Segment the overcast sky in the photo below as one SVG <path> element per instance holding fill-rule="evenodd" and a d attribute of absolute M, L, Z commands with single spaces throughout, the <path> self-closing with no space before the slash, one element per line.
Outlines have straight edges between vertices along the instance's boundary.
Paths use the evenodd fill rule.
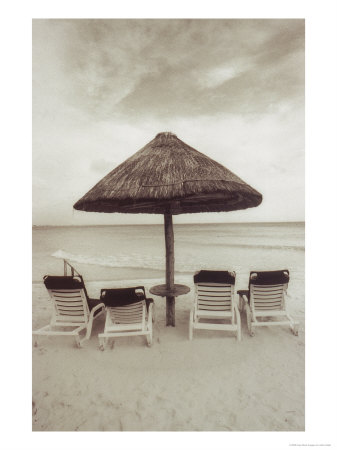
<path fill-rule="evenodd" d="M 72 205 L 105 175 L 155 137 L 158 132 L 171 131 L 188 144 L 224 165 L 263 195 L 261 206 L 242 211 L 175 216 L 174 222 L 304 221 L 304 20 L 289 19 L 203 20 L 33 20 L 33 225 L 117 224 L 122 223 L 163 223 L 163 217 L 152 215 L 101 214 L 73 211 Z"/>

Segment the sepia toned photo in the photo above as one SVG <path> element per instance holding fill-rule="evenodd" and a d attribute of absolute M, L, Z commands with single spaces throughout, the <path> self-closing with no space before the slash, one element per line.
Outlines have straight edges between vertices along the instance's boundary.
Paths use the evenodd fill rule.
<path fill-rule="evenodd" d="M 189 431 L 246 432 L 305 432 L 305 131 L 305 19 L 152 19 L 36 19 L 32 20 L 33 138 L 32 277 L 32 431 L 167 432 Z"/>

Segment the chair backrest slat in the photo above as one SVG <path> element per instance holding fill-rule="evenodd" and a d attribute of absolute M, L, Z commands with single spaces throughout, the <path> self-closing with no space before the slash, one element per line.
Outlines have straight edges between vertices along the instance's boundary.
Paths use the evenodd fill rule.
<path fill-rule="evenodd" d="M 67 292 L 63 292 L 55 291 L 52 289 L 48 289 L 49 294 L 54 306 L 54 320 L 60 320 L 65 322 L 74 320 L 77 322 L 82 322 L 87 323 L 89 315 L 89 310 L 86 298 L 86 295 L 83 289 L 79 290 L 67 290 Z"/>
<path fill-rule="evenodd" d="M 213 293 L 213 295 L 231 295 L 231 285 L 220 285 L 220 284 L 215 286 L 213 285 L 210 286 L 202 285 L 197 284 L 197 290 L 200 295 L 204 293 Z"/>
<path fill-rule="evenodd" d="M 277 293 L 275 293 L 272 291 L 267 291 L 267 289 L 264 293 L 258 292 L 256 292 L 253 288 L 251 291 L 254 296 L 255 299 L 258 299 L 265 300 L 269 298 L 275 298 L 273 299 L 282 298 L 283 296 L 283 290 Z"/>
<path fill-rule="evenodd" d="M 196 294 L 196 309 L 205 312 L 209 311 L 211 313 L 217 311 L 230 312 L 234 313 L 234 306 L 233 302 L 234 294 L 235 274 L 227 271 L 219 271 L 201 270 L 194 275 L 194 279 Z"/>
<path fill-rule="evenodd" d="M 68 291 L 70 290 L 64 291 L 60 291 L 52 290 L 53 294 L 55 297 L 56 298 L 80 298 L 81 296 L 81 290 L 74 290 Z"/>
<path fill-rule="evenodd" d="M 280 310 L 280 304 L 274 305 L 265 304 L 257 305 L 255 302 L 254 307 L 255 305 L 255 310 Z"/>
<path fill-rule="evenodd" d="M 284 295 L 289 281 L 289 270 L 280 270 L 282 271 L 260 272 L 251 272 L 249 285 L 250 291 L 250 303 L 253 311 L 264 310 L 283 310 L 285 307 Z"/>
<path fill-rule="evenodd" d="M 218 305 L 204 304 L 200 304 L 199 302 L 198 306 L 198 310 L 203 311 L 231 311 L 231 304 L 227 305 Z"/>
<path fill-rule="evenodd" d="M 131 329 L 135 327 L 138 329 L 145 329 L 146 318 L 147 314 L 147 307 L 153 299 L 147 299 L 145 293 L 145 288 L 142 286 L 135 286 L 137 287 L 110 289 L 102 289 L 100 299 L 105 304 L 107 311 L 107 320 L 108 326 L 123 325 L 130 325 Z"/>
<path fill-rule="evenodd" d="M 251 289 L 251 295 L 253 295 L 255 300 L 256 299 L 267 300 L 271 298 L 276 299 L 282 299 L 284 294 L 284 288 L 279 289 L 276 291 L 275 289 L 271 289 L 267 286 L 260 287 L 256 288 L 256 286 L 252 284 Z"/>
<path fill-rule="evenodd" d="M 197 304 L 197 309 L 205 311 L 232 311 L 233 285 L 225 284 L 202 283 L 202 285 L 196 284 Z"/>
<path fill-rule="evenodd" d="M 140 323 L 143 322 L 145 311 L 145 299 L 136 303 L 133 303 L 129 305 L 112 307 L 111 306 L 107 307 L 108 313 L 110 314 L 110 318 L 113 323 L 120 324 Z"/>
<path fill-rule="evenodd" d="M 72 311 L 68 310 L 62 311 L 64 310 L 58 310 L 59 315 L 62 316 L 75 316 L 82 317 L 84 316 L 83 309 L 79 311 Z"/>
<path fill-rule="evenodd" d="M 277 294 L 283 291 L 284 287 L 284 285 L 273 286 L 269 286 L 263 285 L 262 286 L 256 285 L 252 285 L 254 292 L 264 294 L 267 292 Z"/>
<path fill-rule="evenodd" d="M 211 302 L 223 303 L 221 302 L 230 303 L 232 299 L 232 297 L 230 296 L 219 296 L 205 295 L 201 295 L 203 296 L 198 295 L 198 301 L 200 302 L 204 301 Z"/>
<path fill-rule="evenodd" d="M 87 301 L 87 295 L 82 277 L 80 275 L 76 276 L 44 276 L 44 282 L 54 306 L 54 316 L 53 320 L 56 322 L 80 322 L 86 323 L 89 319 L 89 309 Z"/>
<path fill-rule="evenodd" d="M 58 309 L 60 309 L 67 310 L 65 309 L 74 310 L 83 310 L 83 306 L 82 302 L 59 302 L 57 301 L 55 302 Z"/>

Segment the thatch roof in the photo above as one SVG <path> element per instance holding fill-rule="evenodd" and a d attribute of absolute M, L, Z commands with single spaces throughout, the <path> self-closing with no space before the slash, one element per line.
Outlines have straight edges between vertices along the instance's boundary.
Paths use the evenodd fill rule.
<path fill-rule="evenodd" d="M 158 135 L 140 150 L 113 170 L 100 181 L 74 205 L 74 209 L 96 212 L 151 213 L 169 213 L 174 214 L 204 212 L 215 212 L 237 210 L 257 206 L 261 203 L 263 196 L 223 166 L 186 144 L 171 133 L 165 132 Z"/>

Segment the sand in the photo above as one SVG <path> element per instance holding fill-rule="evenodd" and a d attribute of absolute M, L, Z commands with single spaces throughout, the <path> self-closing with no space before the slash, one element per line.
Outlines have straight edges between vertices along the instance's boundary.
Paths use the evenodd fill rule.
<path fill-rule="evenodd" d="M 288 297 L 289 312 L 300 324 L 298 337 L 294 336 L 287 326 L 258 328 L 254 337 L 249 337 L 245 314 L 241 313 L 242 327 L 242 341 L 238 342 L 232 332 L 195 330 L 193 341 L 188 340 L 189 312 L 193 302 L 193 289 L 192 280 L 184 278 L 175 280 L 190 285 L 192 292 L 176 300 L 176 327 L 165 327 L 165 300 L 154 296 L 155 304 L 154 341 L 152 347 L 148 349 L 144 336 L 116 338 L 112 349 L 109 345 L 103 353 L 98 348 L 98 333 L 104 329 L 104 316 L 99 317 L 94 323 L 91 339 L 85 342 L 82 349 L 76 349 L 72 337 L 40 337 L 38 347 L 33 347 L 33 406 L 32 431 L 305 431 L 305 386 L 304 381 L 305 357 L 304 298 L 300 283 L 289 284 Z M 44 284 L 33 284 L 33 330 L 48 323 L 51 315 L 51 305 Z M 99 298 L 99 288 L 144 285 L 149 296 L 148 288 L 162 280 L 135 280 L 126 282 L 86 282 L 90 297 Z M 247 288 L 241 283 L 237 288 Z"/>

